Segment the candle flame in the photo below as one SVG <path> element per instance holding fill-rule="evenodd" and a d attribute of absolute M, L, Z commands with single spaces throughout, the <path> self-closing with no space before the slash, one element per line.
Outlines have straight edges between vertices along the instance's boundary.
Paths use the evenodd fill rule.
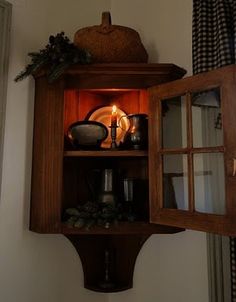
<path fill-rule="evenodd" d="M 116 105 L 113 105 L 112 108 L 112 113 L 116 113 L 117 112 L 117 108 Z"/>

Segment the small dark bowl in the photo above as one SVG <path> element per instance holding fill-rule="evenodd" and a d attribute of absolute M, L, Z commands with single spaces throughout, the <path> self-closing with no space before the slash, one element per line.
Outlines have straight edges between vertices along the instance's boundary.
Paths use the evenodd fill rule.
<path fill-rule="evenodd" d="M 69 127 L 67 135 L 72 143 L 74 147 L 81 149 L 87 149 L 85 150 L 95 149 L 99 149 L 101 145 L 102 141 L 103 141 L 107 138 L 108 134 L 108 130 L 104 124 L 94 121 L 89 121 L 85 120 L 87 121 L 79 121 L 74 123 Z"/>

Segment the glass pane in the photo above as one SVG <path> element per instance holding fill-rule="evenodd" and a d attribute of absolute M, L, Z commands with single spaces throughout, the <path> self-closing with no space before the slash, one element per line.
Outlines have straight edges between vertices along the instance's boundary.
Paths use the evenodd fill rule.
<path fill-rule="evenodd" d="M 177 154 L 179 155 L 163 155 L 163 169 L 164 173 L 163 178 L 163 208 L 176 208 L 184 210 L 188 210 L 188 184 L 187 161 L 187 155 Z"/>
<path fill-rule="evenodd" d="M 193 147 L 211 147 L 223 145 L 223 135 L 221 115 L 221 107 L 220 92 L 218 88 L 210 90 L 192 94 L 192 111 L 193 133 Z"/>
<path fill-rule="evenodd" d="M 196 211 L 206 213 L 225 214 L 225 188 L 224 165 L 224 158 L 223 153 L 203 153 L 199 154 L 194 154 L 194 181 L 195 203 L 195 207 Z"/>
<path fill-rule="evenodd" d="M 162 106 L 162 130 L 163 148 L 183 148 L 187 146 L 187 142 L 186 109 L 186 96 L 180 96 L 164 100 L 161 102 Z"/>

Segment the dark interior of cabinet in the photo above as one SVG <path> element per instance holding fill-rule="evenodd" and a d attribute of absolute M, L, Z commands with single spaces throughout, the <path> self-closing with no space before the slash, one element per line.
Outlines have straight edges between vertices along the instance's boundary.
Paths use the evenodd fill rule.
<path fill-rule="evenodd" d="M 130 178 L 134 179 L 134 203 L 133 207 L 137 221 L 148 221 L 149 217 L 149 207 L 147 167 L 147 158 L 140 159 L 132 158 L 87 158 L 81 157 L 83 158 L 64 158 L 64 165 L 63 190 L 63 205 L 62 207 L 63 213 L 67 207 L 75 207 L 88 201 L 97 202 L 102 185 L 101 182 L 101 174 L 104 169 L 113 169 L 115 176 L 115 180 L 114 193 L 116 197 L 117 203 L 119 203 L 125 211 L 126 207 L 126 203 L 123 192 L 122 181 L 125 178 Z"/>
<path fill-rule="evenodd" d="M 124 210 L 126 206 L 123 196 L 122 180 L 126 178 L 130 178 L 134 179 L 134 208 L 136 221 L 149 221 L 148 173 L 148 160 L 147 156 L 141 157 L 129 156 L 125 157 L 114 156 L 104 157 L 96 156 L 90 157 L 86 155 L 86 151 L 78 156 L 64 157 L 63 168 L 63 187 L 62 210 L 62 215 L 68 207 L 75 207 L 88 201 L 97 202 L 99 193 L 101 188 L 101 174 L 104 169 L 113 169 L 115 177 L 115 183 L 114 192 L 118 202 Z M 74 150 L 72 146 L 68 143 L 67 132 L 70 125 L 78 121 L 86 120 L 90 113 L 100 107 L 115 105 L 127 114 L 136 113 L 147 113 L 148 109 L 147 94 L 146 90 L 110 89 L 99 89 L 95 90 L 66 90 L 64 97 L 65 101 L 64 114 L 64 119 L 65 151 Z"/>

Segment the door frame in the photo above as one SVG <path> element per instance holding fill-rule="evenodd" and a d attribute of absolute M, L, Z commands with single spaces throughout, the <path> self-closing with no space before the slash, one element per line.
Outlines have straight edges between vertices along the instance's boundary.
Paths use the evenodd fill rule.
<path fill-rule="evenodd" d="M 3 147 L 4 131 L 5 119 L 6 103 L 7 93 L 8 73 L 9 61 L 10 39 L 11 24 L 12 14 L 12 4 L 4 0 L 0 0 L 0 29 L 1 27 L 0 36 L 0 46 L 1 44 L 0 51 L 0 185 L 2 178 L 2 169 Z M 1 185 L 0 190 L 1 192 Z"/>

